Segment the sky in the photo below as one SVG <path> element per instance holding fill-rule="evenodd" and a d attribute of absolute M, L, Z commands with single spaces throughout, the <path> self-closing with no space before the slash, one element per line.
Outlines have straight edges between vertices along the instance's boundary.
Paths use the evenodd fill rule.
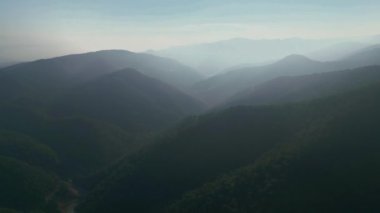
<path fill-rule="evenodd" d="M 239 37 L 258 39 L 267 39 L 297 37 L 314 39 L 363 36 L 380 34 L 380 0 L 375 0 L 0 0 L 0 58 L 18 58 L 27 59 L 72 53 L 105 49 L 127 49 L 133 51 L 144 51 L 150 49 L 160 49 L 173 46 L 215 41 Z"/>

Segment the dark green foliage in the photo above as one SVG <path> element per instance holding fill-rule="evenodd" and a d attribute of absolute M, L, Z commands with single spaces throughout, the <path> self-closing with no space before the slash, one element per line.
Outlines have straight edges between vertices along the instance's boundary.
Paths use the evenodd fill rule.
<path fill-rule="evenodd" d="M 19 143 L 28 143 L 30 148 L 30 137 L 39 143 L 48 152 L 53 151 L 57 155 L 56 159 L 40 162 L 57 172 L 65 176 L 72 176 L 85 175 L 95 172 L 99 169 L 117 160 L 134 149 L 135 145 L 133 142 L 136 136 L 127 133 L 118 127 L 113 125 L 86 118 L 77 118 L 53 119 L 26 107 L 13 106 L 8 106 L 0 107 L 0 116 L 6 119 L 0 121 L 0 129 L 13 132 L 13 136 Z M 20 155 L 19 151 L 15 152 L 8 150 L 8 155 L 13 156 Z M 7 147 L 18 146 L 22 146 L 8 143 Z M 37 157 L 42 152 L 35 152 L 33 157 Z M 27 156 L 24 156 L 22 160 L 26 160 Z M 23 135 L 31 136 L 26 138 Z M 35 144 L 33 148 L 37 149 Z M 57 166 L 57 159 L 59 163 Z"/>
<path fill-rule="evenodd" d="M 81 176 L 93 173 L 133 151 L 140 146 L 132 142 L 143 135 L 161 129 L 173 124 L 187 114 L 199 112 L 202 108 L 202 104 L 174 88 L 130 69 L 108 74 L 110 70 L 101 71 L 102 66 L 96 66 L 98 54 L 110 56 L 108 52 L 85 55 L 70 56 L 17 65 L 3 70 L 0 74 L 0 82 L 5 81 L 4 88 L 4 95 L 0 95 L 3 101 L 0 105 L 0 129 L 27 135 L 39 142 L 49 147 L 56 152 L 60 161 L 59 167 L 56 171 L 65 176 Z M 87 73 L 93 65 L 103 74 L 96 74 L 97 70 L 92 70 L 91 76 L 85 75 L 86 79 L 81 79 L 77 76 Z M 20 82 L 20 87 L 15 84 L 11 83 L 10 77 Z M 71 82 L 71 78 L 77 79 L 75 83 Z M 25 88 L 21 85 L 31 87 L 31 89 Z M 77 58 L 87 58 L 82 61 Z M 19 92 L 13 91 L 12 86 Z M 50 97 L 46 92 L 51 93 Z"/>
<path fill-rule="evenodd" d="M 57 166 L 59 160 L 56 152 L 47 146 L 38 142 L 32 138 L 28 136 L 13 132 L 4 131 L 0 131 L 0 155 L 9 157 L 14 158 L 35 166 L 39 166 L 46 169 L 55 169 Z"/>
<path fill-rule="evenodd" d="M 130 161 L 125 162 L 115 169 L 109 175 L 90 197 L 88 202 L 82 208 L 88 212 L 109 210 L 110 206 L 115 206 L 114 212 L 121 212 L 131 210 L 141 212 L 150 212 L 161 208 L 169 200 L 178 196 L 182 193 L 234 168 L 251 163 L 283 138 L 284 142 L 291 131 L 295 129 L 300 125 L 284 125 L 282 118 L 286 120 L 287 115 L 281 111 L 277 112 L 270 109 L 261 109 L 251 110 L 234 109 L 224 113 L 213 114 L 191 120 L 172 135 L 165 138 L 160 142 Z M 90 202 L 93 198 L 95 203 Z M 98 202 L 100 198 L 103 202 Z"/>
<path fill-rule="evenodd" d="M 186 191 L 201 185 L 206 181 L 211 180 L 228 171 L 253 162 L 264 153 L 277 144 L 286 142 L 294 131 L 301 128 L 305 124 L 302 119 L 288 120 L 294 117 L 287 108 L 282 109 L 272 108 L 257 108 L 253 109 L 244 107 L 232 109 L 227 111 L 189 119 L 184 123 L 173 133 L 139 155 L 128 160 L 112 170 L 81 207 L 84 212 L 108 211 L 115 212 L 135 211 L 140 212 L 147 212 L 158 211 L 171 200 L 177 197 Z M 109 206 L 116 207 L 111 210 Z"/>
<path fill-rule="evenodd" d="M 17 65 L 0 70 L 0 194 L 0 207 L 11 211 L 56 213 L 58 205 L 62 208 L 75 204 L 78 194 L 75 185 L 90 190 L 79 206 L 78 212 L 142 212 L 289 212 L 376 212 L 379 187 L 378 181 L 380 164 L 378 155 L 380 134 L 376 130 L 380 104 L 379 85 L 345 94 L 340 94 L 370 84 L 378 84 L 378 67 L 370 67 L 349 71 L 299 77 L 301 84 L 284 77 L 272 92 L 279 95 L 273 99 L 259 104 L 285 103 L 339 94 L 330 98 L 291 105 L 250 107 L 238 107 L 201 116 L 190 117 L 173 130 L 159 137 L 150 145 L 141 149 L 155 132 L 174 124 L 182 117 L 202 111 L 202 104 L 175 88 L 152 78 L 152 76 L 183 89 L 197 78 L 192 71 L 172 61 L 143 54 L 138 54 L 122 51 L 104 51 L 93 53 L 68 56 Z M 315 62 L 301 56 L 291 56 L 277 63 L 248 74 L 244 74 L 231 79 L 239 83 L 226 85 L 240 89 L 252 83 L 257 84 L 284 74 L 289 75 L 327 71 L 342 64 Z M 375 57 L 365 60 L 356 55 L 357 63 L 370 63 Z"/>
<path fill-rule="evenodd" d="M 47 206 L 46 200 L 54 190 L 58 183 L 55 177 L 44 172 L 43 170 L 36 168 L 17 160 L 0 156 L 0 206 L 2 207 L 14 209 L 22 211 L 36 210 L 40 209 L 41 210 L 45 209 Z"/>
<path fill-rule="evenodd" d="M 134 149 L 134 137 L 117 127 L 112 125 L 89 119 L 79 118 L 70 118 L 66 119 L 58 120 L 48 122 L 44 132 L 39 133 L 38 137 L 46 144 L 53 148 L 58 154 L 61 160 L 61 174 L 70 176 L 85 175 L 92 173 L 117 160 Z"/>
<path fill-rule="evenodd" d="M 32 177 L 37 170 L 42 173 L 53 173 L 60 177 L 56 179 L 74 180 L 71 192 L 80 181 L 93 174 L 97 174 L 120 159 L 140 149 L 154 132 L 174 124 L 185 115 L 201 112 L 202 104 L 171 85 L 175 85 L 182 89 L 200 79 L 199 75 L 190 68 L 168 59 L 125 51 L 102 51 L 98 52 L 66 56 L 15 65 L 0 70 L 0 154 L 18 162 L 23 169 L 22 178 L 17 178 L 18 173 L 10 173 L 5 181 L 9 181 L 14 176 L 14 183 L 1 190 L 6 193 L 19 182 L 22 188 L 26 176 Z M 50 213 L 57 210 L 57 203 L 72 205 L 71 201 L 59 196 L 61 189 L 51 195 L 48 202 L 40 202 L 43 193 L 36 190 L 36 197 L 29 191 L 24 193 L 20 189 L 13 192 L 22 194 L 22 200 L 17 204 L 16 194 L 11 196 L 8 207 L 0 202 L 0 206 L 30 212 L 35 209 Z M 84 188 L 93 184 L 85 183 Z M 28 200 L 32 203 L 22 204 Z M 46 180 L 41 176 L 40 181 Z"/>
<path fill-rule="evenodd" d="M 324 110 L 325 106 L 330 106 L 323 116 L 319 118 L 295 137 L 292 142 L 273 150 L 260 159 L 252 166 L 242 169 L 206 185 L 199 189 L 185 195 L 183 199 L 171 206 L 167 211 L 184 213 L 191 212 L 218 212 L 222 213 L 239 212 L 378 212 L 380 208 L 378 204 L 380 185 L 378 179 L 380 175 L 380 159 L 378 153 L 380 146 L 380 135 L 377 129 L 377 122 L 380 118 L 379 108 L 380 104 L 379 94 L 380 86 L 363 91 L 351 93 L 343 97 L 327 99 L 313 105 L 312 110 Z"/>
<path fill-rule="evenodd" d="M 32 135 L 37 130 L 41 131 L 44 128 L 48 118 L 46 114 L 39 111 L 28 105 L 21 106 L 23 105 L 9 104 L 0 104 L 0 115 L 2 119 L 0 119 L 0 129 L 12 131 L 17 132 L 21 132 L 27 135 Z"/>
<path fill-rule="evenodd" d="M 240 107 L 191 119 L 170 136 L 133 158 L 127 159 L 116 167 L 95 189 L 79 207 L 78 212 L 160 212 L 165 210 L 172 212 L 312 212 L 374 212 L 379 209 L 375 202 L 379 197 L 375 192 L 379 190 L 380 160 L 376 153 L 380 145 L 376 122 L 380 117 L 378 110 L 380 106 L 380 86 L 375 86 L 338 96 L 302 104 L 272 107 Z M 183 194 L 187 195 L 173 204 L 175 200 L 180 198 Z M 185 192 L 200 188 L 190 193 Z M 210 182 L 202 187 L 205 182 Z"/>
<path fill-rule="evenodd" d="M 77 108 L 63 116 L 68 118 L 53 118 L 45 113 L 43 108 L 24 106 L 18 106 L 18 104 L 6 104 L 0 105 L 0 129 L 28 135 L 40 143 L 48 146 L 56 152 L 60 161 L 59 173 L 68 176 L 86 175 L 106 166 L 139 147 L 134 141 L 149 130 L 156 130 L 172 124 L 192 110 L 200 110 L 200 104 L 170 87 L 151 79 L 147 83 L 151 85 L 143 92 L 134 87 L 145 86 L 140 84 L 137 80 L 126 78 L 125 81 L 134 82 L 134 85 L 124 84 L 124 82 L 114 85 L 110 82 L 106 82 L 106 88 L 97 88 L 98 84 L 94 84 L 96 89 L 92 95 L 85 90 L 77 95 L 77 99 L 70 97 L 71 102 L 60 105 L 64 110 L 69 111 L 71 107 L 76 106 Z M 133 133 L 128 133 L 113 124 L 122 126 Z M 142 77 L 144 82 L 145 77 L 137 73 L 136 76 Z M 98 97 L 99 93 L 103 95 L 99 101 Z M 57 162 L 53 161 L 47 161 L 47 164 Z M 84 118 L 83 116 L 91 117 L 92 119 Z M 120 87 L 125 90 L 119 91 Z"/>
<path fill-rule="evenodd" d="M 0 208 L 0 212 L 5 213 L 21 213 L 18 211 L 13 209 L 5 208 Z"/>
<path fill-rule="evenodd" d="M 191 69 L 171 60 L 145 54 L 138 54 L 126 51 L 114 51 L 102 51 L 90 53 L 66 56 L 15 65 L 4 69 L 0 69 L 0 103 L 9 105 L 27 106 L 31 109 L 50 115 L 89 117 L 93 119 L 98 119 L 118 125 L 131 131 L 149 131 L 154 130 L 172 125 L 184 116 L 201 111 L 203 107 L 201 103 L 170 85 L 183 89 L 201 78 Z"/>

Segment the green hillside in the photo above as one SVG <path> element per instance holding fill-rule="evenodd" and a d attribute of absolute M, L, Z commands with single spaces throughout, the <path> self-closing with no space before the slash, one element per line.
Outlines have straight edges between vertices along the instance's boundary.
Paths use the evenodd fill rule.
<path fill-rule="evenodd" d="M 270 105 L 304 101 L 308 101 L 319 98 L 335 95 L 354 90 L 367 85 L 379 83 L 380 81 L 380 66 L 370 66 L 349 70 L 337 71 L 315 74 L 308 75 L 280 77 L 251 88 L 233 97 L 224 107 L 240 105 Z"/>
<path fill-rule="evenodd" d="M 114 124 L 119 126 L 128 131 L 137 132 L 152 131 L 170 126 L 185 116 L 201 112 L 203 108 L 202 103 L 189 96 L 175 88 L 152 78 L 148 77 L 133 69 L 123 69 L 101 77 L 68 91 L 63 97 L 58 99 L 53 105 L 52 110 L 54 115 L 61 117 L 73 115 L 78 116 L 84 116 Z"/>
<path fill-rule="evenodd" d="M 31 165 L 38 166 L 47 169 L 52 169 L 56 168 L 59 162 L 58 156 L 54 150 L 47 146 L 35 140 L 29 136 L 24 135 L 19 133 L 6 131 L 0 131 L 0 155 L 18 159 L 27 163 Z"/>
<path fill-rule="evenodd" d="M 373 194 L 378 188 L 376 176 L 379 172 L 371 166 L 378 167 L 380 160 L 375 154 L 379 146 L 376 142 L 380 136 L 376 130 L 376 120 L 380 115 L 377 110 L 380 105 L 380 86 L 375 86 L 338 96 L 303 104 L 267 107 L 240 107 L 195 118 L 184 124 L 156 145 L 132 158 L 128 158 L 103 179 L 79 207 L 78 212 L 160 212 L 171 206 L 168 211 L 173 212 L 306 212 L 311 209 L 316 212 L 324 210 L 360 210 L 364 204 L 368 204 L 368 208 L 376 207 L 372 201 L 376 200 Z M 219 177 L 250 164 L 254 165 L 238 171 L 221 179 Z M 218 180 L 188 194 L 185 193 L 199 187 L 213 179 Z M 355 200 L 359 203 L 351 202 L 352 207 L 341 207 L 350 199 Z M 186 194 L 183 199 L 174 204 L 182 195 Z"/>
<path fill-rule="evenodd" d="M 52 212 L 55 208 L 49 206 L 49 197 L 58 185 L 58 180 L 53 176 L 39 169 L 17 160 L 1 156 L 0 157 L 0 208 L 6 208 L 18 210 L 22 212 L 25 211 L 38 210 Z M 9 212 L 13 212 L 10 209 Z"/>
<path fill-rule="evenodd" d="M 379 109 L 380 103 L 379 93 L 380 87 L 377 87 L 351 93 L 341 97 L 327 99 L 316 102 L 307 107 L 313 110 L 317 109 L 325 111 L 324 116 L 317 119 L 296 136 L 293 141 L 272 150 L 251 166 L 243 168 L 221 178 L 209 183 L 198 189 L 188 193 L 184 197 L 169 208 L 167 212 L 219 212 L 223 213 L 237 212 L 379 212 L 378 202 L 380 185 L 378 179 L 380 172 L 380 159 L 378 154 L 380 135 L 377 129 L 377 121 L 380 117 Z"/>

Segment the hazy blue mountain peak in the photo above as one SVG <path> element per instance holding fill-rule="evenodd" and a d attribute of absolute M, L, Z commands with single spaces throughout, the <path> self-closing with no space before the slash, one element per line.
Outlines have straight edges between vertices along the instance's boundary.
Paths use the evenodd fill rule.
<path fill-rule="evenodd" d="M 315 61 L 305 56 L 298 54 L 293 54 L 288 56 L 287 56 L 281 60 L 277 62 L 277 64 L 282 63 L 292 64 L 297 63 L 314 63 L 318 61 Z"/>

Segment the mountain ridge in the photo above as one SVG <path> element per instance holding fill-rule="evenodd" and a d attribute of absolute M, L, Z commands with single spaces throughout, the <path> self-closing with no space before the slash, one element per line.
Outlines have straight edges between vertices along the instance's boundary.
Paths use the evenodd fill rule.
<path fill-rule="evenodd" d="M 56 102 L 57 107 L 53 107 L 56 114 L 70 115 L 73 114 L 85 115 L 118 124 L 130 130 L 137 131 L 149 129 L 162 128 L 178 120 L 182 117 L 189 114 L 201 112 L 203 108 L 202 103 L 173 87 L 153 78 L 146 76 L 134 69 L 129 68 L 122 69 L 100 77 L 70 91 L 63 99 Z"/>
<path fill-rule="evenodd" d="M 289 76 L 279 77 L 244 91 L 229 99 L 224 107 L 239 105 L 264 105 L 281 104 L 311 100 L 322 97 L 335 95 L 359 88 L 364 85 L 375 84 L 380 81 L 380 66 L 368 66 L 368 67 L 346 70 L 297 76 Z"/>
<path fill-rule="evenodd" d="M 242 68 L 243 69 L 232 70 L 226 73 L 214 76 L 196 83 L 192 88 L 192 94 L 210 105 L 210 107 L 215 107 L 224 102 L 238 93 L 277 77 L 283 76 L 306 75 L 304 74 L 318 73 L 341 70 L 366 66 L 375 65 L 380 65 L 380 49 L 375 45 L 373 49 L 363 49 L 362 51 L 338 61 L 322 62 L 313 60 L 303 56 L 290 55 L 290 58 L 286 57 L 274 63 L 267 65 Z"/>

